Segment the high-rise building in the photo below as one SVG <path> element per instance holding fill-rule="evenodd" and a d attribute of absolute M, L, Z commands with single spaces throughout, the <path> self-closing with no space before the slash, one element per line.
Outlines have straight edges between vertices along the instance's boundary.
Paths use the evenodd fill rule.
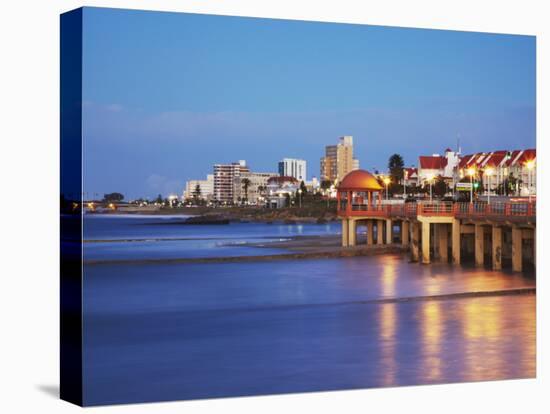
<path fill-rule="evenodd" d="M 236 177 L 240 177 L 242 174 L 250 171 L 244 160 L 243 160 L 229 164 L 215 164 L 213 168 L 214 174 L 214 192 L 213 197 L 216 202 L 223 204 L 231 204 L 234 200 L 234 184 Z"/>
<path fill-rule="evenodd" d="M 299 182 L 303 181 L 305 182 L 307 178 L 306 169 L 306 161 L 301 159 L 284 158 L 283 160 L 279 161 L 278 166 L 279 176 L 288 176 L 296 178 Z"/>
<path fill-rule="evenodd" d="M 320 172 L 321 180 L 328 180 L 332 182 L 341 180 L 345 175 L 354 170 L 359 168 L 359 161 L 353 157 L 353 136 L 341 136 L 337 145 L 330 145 L 325 147 L 325 156 L 321 158 L 320 167 Z"/>

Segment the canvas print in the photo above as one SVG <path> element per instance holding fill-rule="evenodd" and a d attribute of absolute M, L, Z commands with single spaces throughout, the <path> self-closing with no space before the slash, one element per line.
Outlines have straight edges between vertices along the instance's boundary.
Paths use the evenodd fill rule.
<path fill-rule="evenodd" d="M 513 35 L 83 7 L 61 15 L 61 398 L 84 406 L 530 378 L 536 376 L 536 202 L 537 196 L 535 36 Z"/>

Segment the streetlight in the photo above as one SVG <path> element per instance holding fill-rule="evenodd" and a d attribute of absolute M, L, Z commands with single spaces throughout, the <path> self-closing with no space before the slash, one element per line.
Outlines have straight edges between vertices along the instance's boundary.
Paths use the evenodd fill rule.
<path fill-rule="evenodd" d="M 404 201 L 407 197 L 406 190 L 406 181 L 408 177 L 408 173 L 407 169 L 404 169 L 403 174 L 404 172 L 403 179 L 403 188 L 404 190 L 403 195 Z"/>
<path fill-rule="evenodd" d="M 430 192 L 430 202 L 434 201 L 433 200 L 432 195 L 432 185 L 434 177 L 433 175 L 429 175 L 427 179 L 428 179 Z"/>
<path fill-rule="evenodd" d="M 531 202 L 531 177 L 532 173 L 531 172 L 535 166 L 535 162 L 534 160 L 530 160 L 525 163 L 525 165 L 528 170 L 528 184 L 529 198 L 529 202 Z"/>
<path fill-rule="evenodd" d="M 389 197 L 388 194 L 388 186 L 391 181 L 392 180 L 388 177 L 385 177 L 384 176 L 383 181 L 386 187 L 386 199 L 387 201 Z"/>
<path fill-rule="evenodd" d="M 302 205 L 302 200 L 301 202 L 302 198 L 301 200 L 302 189 L 300 189 L 298 190 L 299 196 L 299 205 L 300 209 Z"/>
<path fill-rule="evenodd" d="M 471 183 L 470 192 L 470 203 L 473 203 L 473 178 L 476 172 L 475 168 L 473 167 L 469 167 L 471 168 L 468 168 L 467 172 L 470 177 L 470 185 Z"/>
<path fill-rule="evenodd" d="M 486 168 L 484 173 L 487 177 L 488 196 L 488 204 L 490 204 L 491 186 L 491 176 L 493 175 L 494 171 L 494 169 L 490 167 L 489 167 L 487 168 Z"/>

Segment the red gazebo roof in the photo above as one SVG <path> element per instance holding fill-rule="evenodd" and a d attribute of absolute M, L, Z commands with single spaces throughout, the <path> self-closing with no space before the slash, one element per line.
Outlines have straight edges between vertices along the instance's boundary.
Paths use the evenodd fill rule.
<path fill-rule="evenodd" d="M 376 178 L 371 174 L 364 170 L 354 170 L 347 174 L 342 180 L 338 186 L 338 190 L 346 190 L 369 191 L 381 191 L 383 188 L 378 182 Z"/>

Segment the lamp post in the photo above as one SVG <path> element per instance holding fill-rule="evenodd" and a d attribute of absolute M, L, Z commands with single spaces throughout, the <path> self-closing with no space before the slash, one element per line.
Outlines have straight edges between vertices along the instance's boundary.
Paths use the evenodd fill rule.
<path fill-rule="evenodd" d="M 434 177 L 435 176 L 431 175 L 429 176 L 428 177 L 429 186 L 430 192 L 430 202 L 434 201 L 433 200 L 432 193 L 432 186 Z"/>
<path fill-rule="evenodd" d="M 491 188 L 491 176 L 492 176 L 494 172 L 493 168 L 489 167 L 484 172 L 487 177 L 487 184 L 488 204 L 490 204 Z"/>
<path fill-rule="evenodd" d="M 300 189 L 298 190 L 299 196 L 299 206 L 301 209 L 302 205 L 302 200 L 301 196 L 302 192 L 302 189 Z"/>
<path fill-rule="evenodd" d="M 475 174 L 475 168 L 473 167 L 469 167 L 471 168 L 468 168 L 467 172 L 470 177 L 470 185 L 471 183 L 470 192 L 470 203 L 473 203 L 473 178 Z"/>
<path fill-rule="evenodd" d="M 532 195 L 531 186 L 531 179 L 532 171 L 535 165 L 535 161 L 534 160 L 530 160 L 525 163 L 525 165 L 528 170 L 528 184 L 529 198 L 529 202 L 531 202 L 531 193 Z"/>
<path fill-rule="evenodd" d="M 388 186 L 391 181 L 392 180 L 388 177 L 384 177 L 383 181 L 386 187 L 386 199 L 387 201 L 389 197 L 388 192 Z"/>
<path fill-rule="evenodd" d="M 406 189 L 406 182 L 408 175 L 408 171 L 405 169 L 403 172 L 403 199 L 405 200 L 407 198 Z"/>

